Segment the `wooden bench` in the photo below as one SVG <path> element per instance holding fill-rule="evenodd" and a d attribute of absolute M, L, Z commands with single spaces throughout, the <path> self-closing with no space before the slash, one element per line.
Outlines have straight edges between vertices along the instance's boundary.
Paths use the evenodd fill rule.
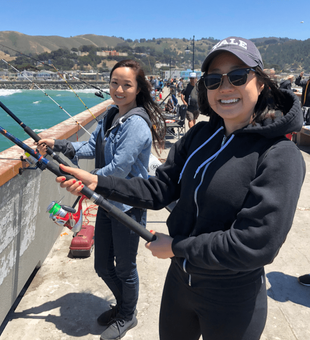
<path fill-rule="evenodd" d="M 310 145 L 310 125 L 307 125 L 302 127 L 301 131 L 297 132 L 296 137 L 296 141 L 298 146 L 306 146 Z"/>

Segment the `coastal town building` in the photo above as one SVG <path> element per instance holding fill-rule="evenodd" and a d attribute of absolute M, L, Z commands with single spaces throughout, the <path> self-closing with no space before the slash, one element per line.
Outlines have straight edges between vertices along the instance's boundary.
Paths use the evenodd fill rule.
<path fill-rule="evenodd" d="M 118 52 L 115 50 L 111 51 L 102 51 L 98 52 L 97 50 L 96 55 L 99 56 L 103 56 L 101 57 L 110 56 L 128 56 L 128 53 Z"/>
<path fill-rule="evenodd" d="M 172 69 L 170 70 L 165 70 L 164 73 L 164 79 L 172 79 L 170 78 L 177 79 L 182 78 L 185 80 L 189 80 L 189 74 L 193 71 L 189 69 L 185 70 L 176 69 Z M 197 75 L 198 80 L 201 77 L 202 73 L 200 70 L 196 70 L 194 71 Z"/>

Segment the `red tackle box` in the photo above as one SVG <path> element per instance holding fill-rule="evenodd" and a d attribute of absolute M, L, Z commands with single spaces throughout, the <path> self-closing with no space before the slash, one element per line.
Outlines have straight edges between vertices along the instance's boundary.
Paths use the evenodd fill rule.
<path fill-rule="evenodd" d="M 86 225 L 81 227 L 81 229 L 76 235 L 73 239 L 70 246 L 70 251 L 72 256 L 75 257 L 89 257 L 92 251 L 92 250 L 94 243 L 94 226 L 90 225 Z"/>

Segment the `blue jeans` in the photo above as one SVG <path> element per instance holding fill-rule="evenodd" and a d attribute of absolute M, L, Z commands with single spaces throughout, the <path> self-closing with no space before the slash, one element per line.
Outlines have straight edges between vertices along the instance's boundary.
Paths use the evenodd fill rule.
<path fill-rule="evenodd" d="M 136 259 L 139 240 L 139 236 L 115 219 L 108 216 L 102 208 L 98 208 L 95 230 L 95 269 L 98 275 L 102 278 L 114 295 L 119 309 L 119 316 L 126 320 L 130 320 L 135 310 L 138 298 L 139 288 L 139 280 L 136 263 Z M 143 226 L 146 227 L 146 211 L 141 209 L 133 208 L 125 213 Z"/>

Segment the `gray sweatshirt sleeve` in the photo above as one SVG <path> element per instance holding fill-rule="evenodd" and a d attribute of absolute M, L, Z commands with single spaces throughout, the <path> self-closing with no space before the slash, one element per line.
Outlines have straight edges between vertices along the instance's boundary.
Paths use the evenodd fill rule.
<path fill-rule="evenodd" d="M 71 142 L 67 140 L 60 140 L 56 139 L 55 142 L 54 146 L 53 151 L 57 152 L 61 152 L 67 157 L 70 159 L 73 159 L 75 154 L 75 150 Z"/>

